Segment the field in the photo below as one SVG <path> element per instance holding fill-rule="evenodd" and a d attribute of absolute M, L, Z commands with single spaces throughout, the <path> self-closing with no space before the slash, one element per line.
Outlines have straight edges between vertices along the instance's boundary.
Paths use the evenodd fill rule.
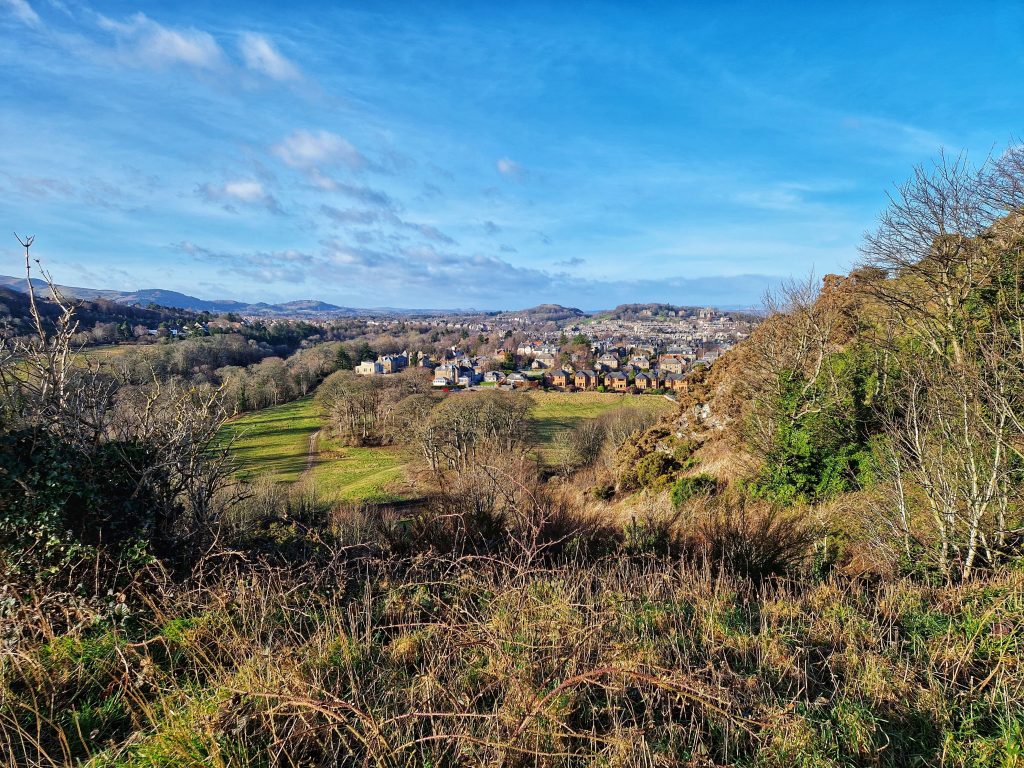
<path fill-rule="evenodd" d="M 233 453 L 239 464 L 239 476 L 248 480 L 260 475 L 282 482 L 296 482 L 306 469 L 311 437 L 320 429 L 320 420 L 311 396 L 293 402 L 248 414 L 228 422 L 224 428 L 224 439 L 233 439 Z"/>
<path fill-rule="evenodd" d="M 247 481 L 265 475 L 276 482 L 308 484 L 318 498 L 330 502 L 353 501 L 398 501 L 410 495 L 403 481 L 404 457 L 397 447 L 348 447 L 340 445 L 321 430 L 322 423 L 311 396 L 296 401 L 239 417 L 226 424 L 220 439 L 232 441 L 233 454 L 239 465 L 238 476 Z M 530 395 L 536 403 L 530 424 L 541 461 L 554 461 L 553 444 L 556 435 L 580 422 L 618 408 L 641 408 L 660 414 L 673 409 L 673 404 L 661 397 L 648 395 L 638 396 L 596 393 L 563 393 L 535 392 Z"/>
<path fill-rule="evenodd" d="M 404 460 L 399 449 L 395 447 L 342 447 L 322 433 L 318 436 L 319 452 L 307 477 L 318 497 L 329 502 L 358 501 L 362 500 L 378 502 L 399 501 L 407 497 L 402 486 Z"/>
<path fill-rule="evenodd" d="M 553 443 L 557 434 L 572 428 L 584 419 L 595 418 L 606 412 L 619 408 L 637 408 L 647 410 L 659 415 L 671 411 L 676 405 L 659 395 L 627 395 L 591 392 L 564 393 L 554 392 L 533 392 L 532 396 L 536 404 L 532 414 L 532 429 L 541 460 L 550 461 L 554 458 Z"/>
<path fill-rule="evenodd" d="M 99 361 L 103 361 L 123 355 L 130 350 L 142 348 L 145 345 L 133 344 L 110 344 L 104 345 L 86 347 L 82 349 L 80 354 L 87 358 Z"/>
<path fill-rule="evenodd" d="M 319 499 L 332 502 L 356 500 L 387 501 L 400 500 L 404 495 L 401 488 L 402 462 L 398 450 L 390 448 L 354 448 L 339 445 L 320 431 L 322 424 L 311 396 L 296 401 L 239 417 L 224 426 L 223 440 L 233 439 L 233 453 L 239 464 L 239 477 L 248 480 L 264 475 L 277 482 L 307 482 Z"/>

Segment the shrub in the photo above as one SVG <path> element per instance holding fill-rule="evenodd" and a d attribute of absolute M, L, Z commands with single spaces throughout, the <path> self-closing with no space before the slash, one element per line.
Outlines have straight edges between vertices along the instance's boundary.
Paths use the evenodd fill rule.
<path fill-rule="evenodd" d="M 678 470 L 679 465 L 670 455 L 657 451 L 645 456 L 636 463 L 636 479 L 642 487 L 657 490 L 666 486 L 671 478 L 672 473 Z"/>
<path fill-rule="evenodd" d="M 0 552 L 8 568 L 26 575 L 41 575 L 75 561 L 101 544 L 112 555 L 142 552 L 145 543 L 159 538 L 173 521 L 173 502 L 167 502 L 161 491 L 162 479 L 160 469 L 147 466 L 154 461 L 152 450 L 138 443 L 110 442 L 84 448 L 70 444 L 53 435 L 24 431 L 0 435 Z"/>
<path fill-rule="evenodd" d="M 717 569 L 759 582 L 774 576 L 783 576 L 795 573 L 807 562 L 818 533 L 803 515 L 767 505 L 754 507 L 721 504 L 714 507 L 688 532 L 682 545 L 692 558 L 710 565 Z"/>
<path fill-rule="evenodd" d="M 717 482 L 714 477 L 704 474 L 679 478 L 671 487 L 671 499 L 676 509 L 694 497 L 714 494 L 717 489 Z"/>

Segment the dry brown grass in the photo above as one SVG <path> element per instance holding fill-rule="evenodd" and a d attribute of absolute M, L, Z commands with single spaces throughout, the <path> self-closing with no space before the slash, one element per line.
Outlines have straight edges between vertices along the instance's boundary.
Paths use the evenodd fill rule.
<path fill-rule="evenodd" d="M 0 684 L 0 742 L 7 765 L 58 765 L 84 761 L 92 766 L 216 765 L 532 766 L 805 765 L 1019 765 L 1024 626 L 1024 578 L 1011 572 L 969 585 L 934 589 L 901 582 L 873 586 L 834 582 L 769 581 L 762 587 L 661 558 L 619 556 L 589 564 L 573 558 L 544 564 L 523 553 L 484 557 L 416 556 L 409 559 L 369 558 L 340 547 L 307 565 L 269 566 L 227 553 L 214 557 L 185 582 L 136 583 L 125 597 L 123 615 L 95 605 L 93 618 L 55 633 L 17 638 L 3 651 Z"/>

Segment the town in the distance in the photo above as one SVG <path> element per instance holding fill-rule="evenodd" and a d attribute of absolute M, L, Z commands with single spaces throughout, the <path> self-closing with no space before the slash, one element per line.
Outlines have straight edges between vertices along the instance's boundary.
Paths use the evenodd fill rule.
<path fill-rule="evenodd" d="M 394 374 L 411 366 L 432 369 L 434 388 L 446 389 L 543 387 L 566 391 L 599 391 L 668 394 L 686 387 L 685 372 L 697 366 L 708 366 L 725 351 L 748 334 L 756 318 L 748 313 L 725 313 L 712 308 L 679 307 L 665 304 L 622 305 L 611 311 L 587 315 L 577 310 L 551 305 L 513 313 L 501 313 L 486 317 L 438 317 L 420 320 L 421 328 L 460 336 L 460 342 L 441 349 L 406 349 L 359 362 L 354 372 L 369 376 Z M 370 319 L 365 322 L 382 330 L 410 325 L 409 319 Z"/>
<path fill-rule="evenodd" d="M 624 304 L 607 311 L 588 312 L 551 303 L 516 311 L 350 309 L 311 301 L 277 305 L 203 300 L 169 291 L 155 290 L 129 293 L 54 285 L 62 296 L 79 301 L 79 329 L 74 340 L 80 348 L 165 346 L 196 337 L 233 336 L 249 345 L 253 354 L 235 345 L 222 345 L 220 366 L 244 364 L 262 358 L 264 370 L 273 371 L 275 359 L 328 342 L 344 342 L 337 362 L 363 376 L 390 376 L 411 368 L 422 370 L 438 390 L 546 388 L 569 392 L 586 391 L 672 395 L 687 388 L 687 372 L 709 365 L 748 334 L 760 318 L 756 310 L 734 311 L 660 303 Z M 18 316 L 17 304 L 26 300 L 27 285 L 24 279 L 0 277 L 0 318 Z M 198 357 L 185 368 L 219 367 L 196 350 Z M 41 298 L 47 298 L 51 287 L 33 279 Z"/>

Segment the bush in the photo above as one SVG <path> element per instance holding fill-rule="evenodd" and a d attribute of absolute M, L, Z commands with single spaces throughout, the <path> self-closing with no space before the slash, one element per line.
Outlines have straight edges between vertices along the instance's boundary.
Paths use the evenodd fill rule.
<path fill-rule="evenodd" d="M 636 479 L 642 487 L 656 490 L 666 487 L 673 473 L 679 469 L 678 463 L 669 455 L 659 451 L 656 451 L 645 456 L 636 463 Z"/>
<path fill-rule="evenodd" d="M 759 582 L 770 577 L 795 574 L 808 560 L 818 533 L 802 514 L 786 511 L 774 506 L 738 507 L 723 504 L 715 507 L 687 533 L 681 546 L 693 558 L 719 570 Z"/>
<path fill-rule="evenodd" d="M 172 522 L 174 505 L 161 493 L 162 475 L 154 466 L 153 452 L 141 443 L 110 442 L 84 448 L 73 446 L 51 434 L 23 431 L 0 435 L 0 552 L 7 568 L 19 574 L 39 576 L 70 563 L 102 546 L 111 556 L 143 552 L 147 543 L 168 532 L 167 527 Z"/>
<path fill-rule="evenodd" d="M 694 497 L 714 494 L 717 489 L 717 482 L 714 477 L 704 474 L 679 478 L 672 486 L 671 493 L 672 504 L 677 508 Z"/>

